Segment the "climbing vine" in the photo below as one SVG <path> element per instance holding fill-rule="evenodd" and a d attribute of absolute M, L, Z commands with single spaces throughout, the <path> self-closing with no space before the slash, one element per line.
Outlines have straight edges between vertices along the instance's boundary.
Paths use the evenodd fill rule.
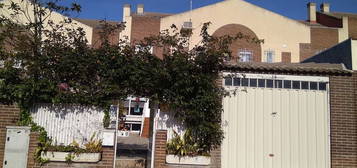
<path fill-rule="evenodd" d="M 177 120 L 190 130 L 191 139 L 202 153 L 208 152 L 220 145 L 223 138 L 223 132 L 221 127 L 222 97 L 226 92 L 216 83 L 219 78 L 220 71 L 225 63 L 225 58 L 230 56 L 229 45 L 238 38 L 246 38 L 254 42 L 258 39 L 251 39 L 240 34 L 234 37 L 225 36 L 221 37 L 214 37 L 208 34 L 209 23 L 205 23 L 202 27 L 201 34 L 202 41 L 192 48 L 188 49 L 187 45 L 189 37 L 192 33 L 181 31 L 174 25 L 168 30 L 163 31 L 159 34 L 136 43 L 141 47 L 133 46 L 121 40 L 119 45 L 110 44 L 108 38 L 113 31 L 120 29 L 122 25 L 111 25 L 103 22 L 103 32 L 101 32 L 102 44 L 100 48 L 93 48 L 87 45 L 88 41 L 85 37 L 85 32 L 80 28 L 70 28 L 66 26 L 73 24 L 71 19 L 66 19 L 62 22 L 57 24 L 49 20 L 39 20 L 31 24 L 20 24 L 7 17 L 1 16 L 0 23 L 0 60 L 3 60 L 3 66 L 0 70 L 0 101 L 7 104 L 16 103 L 21 108 L 20 125 L 30 125 L 33 129 L 40 132 L 41 149 L 37 152 L 38 156 L 47 148 L 50 141 L 44 129 L 36 125 L 32 120 L 29 112 L 33 105 L 39 103 L 92 105 L 108 109 L 112 100 L 124 100 L 130 95 L 149 98 L 153 102 L 164 104 L 168 104 L 174 113 Z M 47 7 L 44 11 L 37 13 L 39 18 L 43 18 L 47 10 L 64 11 L 77 10 L 81 8 L 74 4 L 72 8 L 62 8 L 52 3 L 46 5 L 37 0 L 33 3 Z M 150 45 L 163 52 L 163 59 L 158 58 L 149 51 Z M 106 116 L 103 121 L 104 125 L 108 125 L 108 113 L 106 109 Z M 18 10 L 16 4 L 12 4 L 7 9 Z M 46 23 L 47 27 L 42 26 Z"/>

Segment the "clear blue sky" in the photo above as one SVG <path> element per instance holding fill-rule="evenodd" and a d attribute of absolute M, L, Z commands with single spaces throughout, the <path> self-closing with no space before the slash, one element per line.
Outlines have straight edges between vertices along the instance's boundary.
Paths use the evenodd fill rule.
<path fill-rule="evenodd" d="M 178 13 L 189 10 L 190 6 L 190 0 L 64 0 L 63 4 L 64 3 L 77 2 L 82 6 L 82 12 L 73 16 L 76 17 L 90 19 L 103 19 L 110 20 L 121 21 L 122 15 L 122 8 L 124 4 L 131 4 L 134 11 L 136 8 L 136 4 L 144 4 L 145 11 L 150 12 L 174 13 Z M 304 20 L 306 19 L 306 4 L 309 2 L 313 2 L 317 3 L 317 9 L 319 9 L 319 5 L 323 2 L 327 2 L 330 3 L 331 11 L 357 13 L 357 0 L 297 0 L 245 0 L 254 4 L 293 19 Z M 193 0 L 193 8 L 196 8 L 215 3 L 222 1 L 223 0 Z"/>

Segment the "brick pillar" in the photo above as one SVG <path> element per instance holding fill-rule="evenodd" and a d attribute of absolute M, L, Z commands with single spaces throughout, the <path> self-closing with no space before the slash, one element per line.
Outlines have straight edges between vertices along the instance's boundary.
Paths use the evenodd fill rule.
<path fill-rule="evenodd" d="M 30 139 L 28 153 L 28 157 L 27 168 L 35 168 L 40 167 L 40 165 L 36 163 L 35 158 L 35 153 L 36 149 L 38 146 L 38 141 L 39 133 L 35 132 L 31 132 L 30 135 Z"/>
<path fill-rule="evenodd" d="M 331 149 L 331 167 L 334 168 L 348 168 L 357 167 L 357 72 L 354 72 L 352 76 L 330 76 L 330 129 L 331 135 L 330 139 Z"/>
<path fill-rule="evenodd" d="M 149 138 L 150 134 L 149 135 L 150 131 L 150 118 L 148 117 L 144 119 L 143 128 L 141 137 Z"/>
<path fill-rule="evenodd" d="M 216 149 L 212 151 L 211 150 L 210 156 L 211 154 L 211 163 L 210 168 L 221 168 L 221 147 L 220 147 Z"/>
<path fill-rule="evenodd" d="M 155 145 L 155 150 L 154 163 L 154 167 L 157 168 L 164 168 L 166 167 L 165 162 L 166 164 L 166 152 L 167 134 L 167 130 L 157 130 L 156 134 Z"/>

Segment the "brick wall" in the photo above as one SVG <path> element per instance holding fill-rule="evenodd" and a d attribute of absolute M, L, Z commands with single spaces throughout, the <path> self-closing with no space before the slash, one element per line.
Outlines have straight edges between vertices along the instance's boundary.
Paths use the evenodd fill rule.
<path fill-rule="evenodd" d="M 167 131 L 165 130 L 157 130 L 155 140 L 155 146 L 154 163 L 154 167 L 157 168 L 166 168 L 165 161 L 166 163 L 166 149 L 167 135 Z"/>
<path fill-rule="evenodd" d="M 99 48 L 102 44 L 101 32 L 102 34 L 103 30 L 100 28 L 93 28 L 92 39 L 92 47 L 95 48 Z M 114 45 L 120 44 L 119 43 L 119 37 L 121 30 L 117 29 L 118 30 L 114 30 L 108 37 L 109 44 Z"/>
<path fill-rule="evenodd" d="M 357 17 L 349 17 L 348 19 L 348 23 L 349 37 L 355 39 L 357 39 Z"/>
<path fill-rule="evenodd" d="M 0 167 L 2 167 L 3 163 L 4 154 L 6 137 L 6 126 L 16 126 L 16 121 L 17 123 L 20 111 L 20 110 L 13 105 L 1 105 L 0 103 Z"/>
<path fill-rule="evenodd" d="M 331 148 L 331 163 L 333 168 L 348 168 L 357 167 L 357 71 L 351 76 L 331 76 L 330 79 L 330 114 Z"/>
<path fill-rule="evenodd" d="M 238 52 L 242 49 L 247 49 L 253 52 L 253 60 L 251 61 L 257 62 L 261 62 L 262 60 L 261 45 L 256 43 L 254 43 L 246 39 L 238 39 L 231 44 L 230 48 L 232 52 L 232 62 L 237 62 L 238 56 Z M 233 36 L 237 35 L 238 33 L 242 33 L 242 34 L 250 37 L 251 38 L 256 38 L 258 39 L 257 35 L 250 29 L 249 28 L 239 24 L 229 24 L 220 28 L 213 33 L 213 37 L 214 36 L 218 37 L 226 35 Z"/>
<path fill-rule="evenodd" d="M 6 126 L 16 126 L 16 124 L 18 120 L 20 112 L 20 109 L 18 108 L 14 105 L 0 105 L 0 167 L 2 167 L 3 162 L 5 145 L 6 137 Z M 57 168 L 67 167 L 100 168 L 112 168 L 113 162 L 114 152 L 114 148 L 112 147 L 103 147 L 102 158 L 101 162 L 90 164 L 73 164 L 69 165 L 65 163 L 56 163 L 52 162 L 45 165 L 42 167 L 49 168 Z M 30 139 L 28 157 L 28 168 L 39 168 L 40 166 L 35 162 L 34 157 L 34 153 L 37 147 L 38 143 L 38 133 L 32 132 L 30 135 Z"/>
<path fill-rule="evenodd" d="M 183 165 L 176 165 L 166 164 L 166 152 L 167 134 L 167 130 L 157 130 L 155 142 L 155 147 L 154 166 L 156 168 L 179 168 L 177 167 L 184 168 L 220 168 L 221 166 L 221 148 L 218 148 L 214 150 L 210 153 L 211 155 L 211 165 L 207 166 L 203 166 Z"/>
<path fill-rule="evenodd" d="M 150 134 L 149 135 L 150 131 L 150 118 L 146 117 L 144 120 L 143 128 L 142 135 L 140 136 L 144 137 L 149 138 Z"/>
<path fill-rule="evenodd" d="M 211 153 L 211 163 L 210 168 L 221 168 L 221 148 L 218 148 L 212 151 L 211 151 L 210 155 Z"/>
<path fill-rule="evenodd" d="M 310 57 L 315 55 L 320 52 L 326 49 L 330 48 L 335 45 L 338 44 L 338 37 L 339 39 L 338 33 L 338 29 L 334 28 L 316 27 L 311 27 L 311 44 L 306 43 L 300 44 L 300 62 Z"/>
<path fill-rule="evenodd" d="M 112 147 L 103 147 L 102 156 L 101 160 L 97 163 L 74 163 L 68 164 L 64 162 L 50 162 L 43 165 L 42 166 L 37 163 L 34 159 L 34 153 L 38 145 L 38 133 L 31 133 L 30 136 L 29 154 L 28 157 L 28 168 L 64 168 L 62 167 L 75 168 L 112 168 L 113 166 L 114 148 Z"/>
<path fill-rule="evenodd" d="M 153 15 L 146 14 L 142 15 L 133 15 L 132 18 L 131 43 L 136 44 L 143 40 L 147 37 L 159 35 L 160 31 L 160 18 L 164 16 L 165 15 Z M 163 49 L 154 47 L 153 51 L 156 56 L 160 58 L 163 58 Z"/>

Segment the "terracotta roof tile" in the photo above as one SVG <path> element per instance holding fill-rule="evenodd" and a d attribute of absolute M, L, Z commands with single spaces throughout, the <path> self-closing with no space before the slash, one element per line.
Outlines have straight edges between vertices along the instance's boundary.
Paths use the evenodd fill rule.
<path fill-rule="evenodd" d="M 346 69 L 343 64 L 339 64 L 317 63 L 264 63 L 250 62 L 248 63 L 239 63 L 226 65 L 223 69 L 226 70 L 230 70 L 251 71 L 274 71 L 287 72 L 308 73 L 331 73 L 346 74 L 351 73 L 351 71 Z"/>

